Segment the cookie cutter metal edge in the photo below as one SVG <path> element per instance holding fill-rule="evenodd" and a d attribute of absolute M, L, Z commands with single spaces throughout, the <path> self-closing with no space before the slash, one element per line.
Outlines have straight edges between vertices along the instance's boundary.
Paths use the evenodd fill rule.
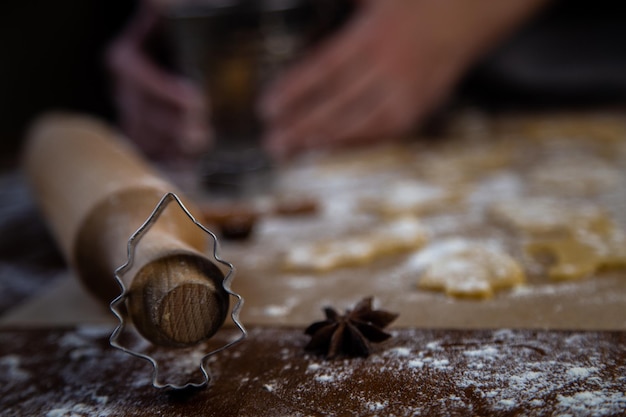
<path fill-rule="evenodd" d="M 201 388 L 208 385 L 211 378 L 210 374 L 205 365 L 208 358 L 244 340 L 247 336 L 247 332 L 240 320 L 239 316 L 244 300 L 240 294 L 233 292 L 230 286 L 233 278 L 235 269 L 232 264 L 220 258 L 217 252 L 219 243 L 216 235 L 196 220 L 175 193 L 167 192 L 161 199 L 146 221 L 132 234 L 127 243 L 127 261 L 114 271 L 115 278 L 122 290 L 121 294 L 110 303 L 110 309 L 120 322 L 110 335 L 109 342 L 111 346 L 135 357 L 148 361 L 153 366 L 151 382 L 154 388 L 180 390 L 190 388 Z M 237 338 L 216 349 L 208 352 L 200 359 L 200 369 L 204 379 L 201 383 L 189 382 L 181 385 L 159 382 L 159 366 L 157 361 L 150 355 L 135 351 L 118 343 L 119 338 L 126 326 L 126 320 L 123 313 L 119 308 L 120 304 L 124 303 L 128 295 L 128 291 L 121 278 L 124 273 L 133 266 L 135 254 L 135 248 L 143 236 L 156 221 L 168 205 L 174 200 L 192 222 L 213 239 L 213 258 L 220 263 L 228 268 L 228 272 L 222 282 L 222 286 L 228 295 L 234 297 L 237 301 L 231 309 L 231 319 L 241 333 Z"/>

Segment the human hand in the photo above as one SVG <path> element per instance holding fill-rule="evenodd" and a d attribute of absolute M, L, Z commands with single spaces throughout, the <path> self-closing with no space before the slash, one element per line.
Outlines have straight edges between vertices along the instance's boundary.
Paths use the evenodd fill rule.
<path fill-rule="evenodd" d="M 407 132 L 441 104 L 465 69 L 483 52 L 528 15 L 544 0 L 514 0 L 505 2 L 454 0 L 362 0 L 360 8 L 344 28 L 291 68 L 266 92 L 259 106 L 268 130 L 266 146 L 274 156 L 283 157 L 302 150 L 319 147 L 333 147 L 384 140 Z"/>
<path fill-rule="evenodd" d="M 122 129 L 148 156 L 161 160 L 179 160 L 194 156 L 208 147 L 209 141 L 206 106 L 198 88 L 186 79 L 163 69 L 153 62 L 144 49 L 144 45 L 158 27 L 159 17 L 148 2 L 142 2 L 139 12 L 124 31 L 109 47 L 105 58 L 106 63 L 113 80 L 114 95 Z"/>

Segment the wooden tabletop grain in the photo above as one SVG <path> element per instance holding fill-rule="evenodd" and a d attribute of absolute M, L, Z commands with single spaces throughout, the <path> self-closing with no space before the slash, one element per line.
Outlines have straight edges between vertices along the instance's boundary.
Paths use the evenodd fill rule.
<path fill-rule="evenodd" d="M 150 367 L 143 361 L 114 350 L 107 343 L 108 329 L 87 326 L 78 328 L 34 330 L 0 330 L 0 416 L 150 416 L 159 415 L 178 416 L 201 415 L 205 416 L 438 415 L 580 415 L 612 416 L 623 415 L 626 405 L 626 332 L 515 331 L 511 330 L 473 331 L 394 329 L 392 338 L 374 347 L 374 351 L 368 358 L 341 358 L 329 360 L 303 350 L 308 339 L 299 328 L 251 327 L 248 340 L 209 359 L 212 385 L 199 391 L 169 392 L 154 389 L 150 384 Z M 193 362 L 199 357 L 192 352 L 183 357 L 173 355 L 170 360 Z M 234 330 L 225 330 L 213 342 L 224 342 L 233 337 Z"/>

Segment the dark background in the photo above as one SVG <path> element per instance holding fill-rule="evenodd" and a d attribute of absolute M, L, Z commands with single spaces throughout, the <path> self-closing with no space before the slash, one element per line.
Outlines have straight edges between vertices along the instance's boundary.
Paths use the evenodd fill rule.
<path fill-rule="evenodd" d="M 10 163 L 18 149 L 23 132 L 34 116 L 48 109 L 55 108 L 84 111 L 100 115 L 111 120 L 114 116 L 114 111 L 108 91 L 108 81 L 103 65 L 103 48 L 121 28 L 134 9 L 135 2 L 127 0 L 3 0 L 0 12 L 0 154 L 4 163 Z"/>
<path fill-rule="evenodd" d="M 137 2 L 128 0 L 4 0 L 0 14 L 0 168 L 15 164 L 21 138 L 30 121 L 40 113 L 49 109 L 77 110 L 92 113 L 111 121 L 115 121 L 115 111 L 108 92 L 109 82 L 103 66 L 103 50 L 133 12 Z M 472 70 L 460 84 L 456 98 L 457 102 L 481 105 L 488 109 L 567 107 L 610 105 L 622 105 L 626 96 L 626 16 L 620 1 L 600 1 L 564 0 L 555 2 Z"/>

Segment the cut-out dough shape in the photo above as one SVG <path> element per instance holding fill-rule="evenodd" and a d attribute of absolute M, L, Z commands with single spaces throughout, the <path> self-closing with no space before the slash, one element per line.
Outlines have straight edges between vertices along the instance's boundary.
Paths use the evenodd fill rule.
<path fill-rule="evenodd" d="M 600 262 L 600 258 L 597 252 L 592 245 L 573 239 L 556 239 L 529 243 L 526 247 L 527 253 L 533 256 L 543 253 L 547 253 L 551 255 L 555 258 L 555 263 L 548 268 L 548 275 L 552 280 L 559 281 L 580 279 L 593 274 L 596 270 Z"/>
<path fill-rule="evenodd" d="M 600 217 L 573 229 L 569 236 L 557 239 L 548 239 L 532 241 L 525 247 L 526 253 L 531 256 L 536 256 L 545 252 L 554 258 L 554 262 L 548 269 L 548 277 L 553 280 L 574 280 L 587 277 L 602 269 L 626 267 L 626 237 L 622 231 L 616 227 L 612 220 L 607 217 Z"/>
<path fill-rule="evenodd" d="M 302 271 L 313 271 L 322 272 L 344 267 L 362 265 L 370 262 L 382 256 L 419 248 L 424 245 L 427 240 L 427 231 L 417 219 L 404 217 L 397 219 L 376 228 L 372 231 L 361 235 L 336 238 L 330 241 L 316 242 L 292 247 L 287 251 L 284 264 L 286 269 Z"/>
<path fill-rule="evenodd" d="M 626 267 L 626 234 L 616 225 L 612 219 L 607 216 L 602 216 L 575 229 L 572 234 L 573 238 L 593 246 L 600 258 L 601 262 L 599 266 L 603 268 Z"/>
<path fill-rule="evenodd" d="M 622 267 L 626 266 L 626 237 L 604 210 L 592 205 L 581 205 L 573 206 L 557 200 L 545 198 L 498 202 L 491 209 L 491 214 L 499 221 L 504 223 L 530 239 L 529 243 L 525 245 L 526 254 L 533 258 L 543 253 L 555 259 L 547 271 L 548 277 L 553 280 L 574 280 L 589 276 L 601 269 Z"/>
<path fill-rule="evenodd" d="M 471 246 L 463 245 L 457 245 L 450 250 L 440 253 L 426 268 L 417 284 L 419 288 L 442 291 L 451 296 L 470 298 L 488 298 L 494 295 L 495 290 L 516 286 L 525 283 L 526 279 L 524 272 L 516 260 L 507 254 L 497 249 L 476 244 Z"/>

